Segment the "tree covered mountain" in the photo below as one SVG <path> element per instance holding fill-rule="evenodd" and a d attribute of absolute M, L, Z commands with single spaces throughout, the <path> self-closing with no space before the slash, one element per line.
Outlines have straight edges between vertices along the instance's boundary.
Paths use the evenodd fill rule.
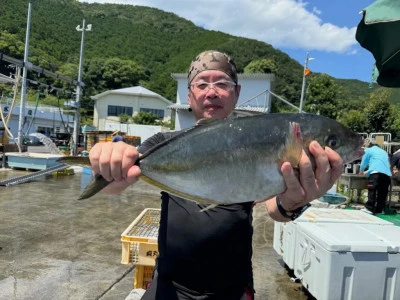
<path fill-rule="evenodd" d="M 273 91 L 294 104 L 299 105 L 303 73 L 303 66 L 283 52 L 264 42 L 230 35 L 222 32 L 206 30 L 175 14 L 148 7 L 128 5 L 81 3 L 75 0 L 30 0 L 32 5 L 29 56 L 29 62 L 48 70 L 77 80 L 81 40 L 81 33 L 75 29 L 85 18 L 86 24 L 92 24 L 92 30 L 85 33 L 83 79 L 85 84 L 82 102 L 82 109 L 90 114 L 93 105 L 89 96 L 111 89 L 116 89 L 140 84 L 145 87 L 160 94 L 174 102 L 176 95 L 176 82 L 171 78 L 170 73 L 185 73 L 194 56 L 204 50 L 215 49 L 228 53 L 233 57 L 240 72 L 256 72 L 275 73 L 276 79 Z M 353 110 L 362 110 L 375 90 L 368 88 L 368 83 L 357 80 L 336 79 L 326 74 L 312 73 L 308 78 L 307 96 L 304 107 L 307 111 L 326 114 L 339 120 L 341 115 Z M 23 61 L 29 0 L 0 0 L 0 52 Z M 31 71 L 28 75 L 29 79 L 71 90 L 76 87 Z M 7 62 L 0 61 L 0 73 L 6 74 L 10 73 Z M 398 104 L 398 93 L 391 93 L 392 103 Z M 277 110 L 286 109 L 277 105 L 273 109 Z M 46 96 L 43 103 L 51 96 Z"/>

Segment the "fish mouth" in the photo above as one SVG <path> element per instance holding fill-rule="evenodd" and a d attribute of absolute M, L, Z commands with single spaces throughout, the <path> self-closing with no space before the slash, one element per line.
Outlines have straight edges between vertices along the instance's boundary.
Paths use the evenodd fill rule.
<path fill-rule="evenodd" d="M 359 159 L 364 155 L 364 150 L 362 149 L 358 149 L 358 150 L 354 152 L 344 156 L 343 158 L 342 156 L 343 162 L 343 164 L 349 163 Z"/>

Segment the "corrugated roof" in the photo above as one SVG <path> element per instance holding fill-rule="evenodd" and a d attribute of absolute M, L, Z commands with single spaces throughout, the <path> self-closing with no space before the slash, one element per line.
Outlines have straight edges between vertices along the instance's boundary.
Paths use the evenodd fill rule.
<path fill-rule="evenodd" d="M 136 87 L 122 88 L 123 89 L 109 90 L 104 92 L 90 97 L 93 98 L 91 99 L 97 100 L 100 98 L 110 94 L 130 95 L 134 95 L 148 97 L 153 97 L 158 98 L 170 104 L 174 103 L 172 102 L 158 94 L 147 89 L 141 86 L 134 86 Z"/>
<path fill-rule="evenodd" d="M 174 110 L 187 110 L 191 107 L 187 104 L 174 104 L 170 106 L 168 106 L 169 109 Z"/>
<path fill-rule="evenodd" d="M 156 93 L 149 90 L 141 86 L 137 86 L 133 87 L 125 88 L 113 90 L 110 92 L 114 93 L 127 94 L 132 94 L 150 96 L 161 96 Z"/>
<path fill-rule="evenodd" d="M 263 113 L 267 113 L 269 112 L 267 108 L 263 107 L 256 107 L 249 106 L 245 107 L 239 107 L 235 108 L 235 111 L 243 111 L 248 112 Z"/>

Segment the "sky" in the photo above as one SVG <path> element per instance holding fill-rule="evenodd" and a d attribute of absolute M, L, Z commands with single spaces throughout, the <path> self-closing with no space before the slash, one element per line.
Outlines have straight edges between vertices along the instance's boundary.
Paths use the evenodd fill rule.
<path fill-rule="evenodd" d="M 357 27 L 362 18 L 361 11 L 375 1 L 372 0 L 266 0 L 134 0 L 78 0 L 81 2 L 96 3 L 111 3 L 154 7 L 177 15 L 184 18 L 205 29 L 219 31 L 233 35 L 262 41 L 269 44 L 287 54 L 304 66 L 308 52 L 309 56 L 308 67 L 312 72 L 325 73 L 335 78 L 356 79 L 370 83 L 374 60 L 371 53 L 359 45 L 355 38 Z"/>

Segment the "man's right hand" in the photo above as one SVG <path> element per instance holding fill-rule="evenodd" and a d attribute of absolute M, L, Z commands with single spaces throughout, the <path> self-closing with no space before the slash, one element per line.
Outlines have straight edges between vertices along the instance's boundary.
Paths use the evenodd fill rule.
<path fill-rule="evenodd" d="M 138 181 L 141 171 L 139 167 L 134 164 L 139 157 L 139 153 L 134 146 L 129 145 L 123 142 L 108 142 L 104 143 L 98 143 L 90 150 L 89 155 L 93 173 L 102 175 L 107 181 L 114 181 L 102 190 L 109 194 L 116 194 L 121 192 L 129 186 Z"/>

